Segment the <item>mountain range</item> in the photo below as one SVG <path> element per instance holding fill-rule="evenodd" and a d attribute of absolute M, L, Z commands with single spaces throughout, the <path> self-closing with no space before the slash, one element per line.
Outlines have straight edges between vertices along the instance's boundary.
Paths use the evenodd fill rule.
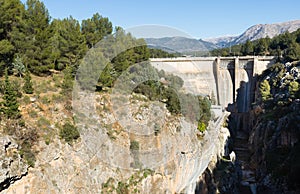
<path fill-rule="evenodd" d="M 240 35 L 236 36 L 224 36 L 215 38 L 203 39 L 205 40 L 199 39 L 195 39 L 183 37 L 175 37 L 153 38 L 145 38 L 145 40 L 150 47 L 158 48 L 164 50 L 168 52 L 190 53 L 200 51 L 207 51 L 219 48 L 227 47 L 243 43 L 249 40 L 251 41 L 267 37 L 267 36 L 271 38 L 275 36 L 283 33 L 287 31 L 291 32 L 295 31 L 300 28 L 300 20 L 290 21 L 286 22 L 270 24 L 259 24 L 249 27 L 245 32 Z"/>
<path fill-rule="evenodd" d="M 207 51 L 218 48 L 218 46 L 212 42 L 204 41 L 200 39 L 199 40 L 190 38 L 175 36 L 177 37 L 173 37 L 153 38 L 145 38 L 145 40 L 149 47 L 157 48 L 172 53 L 191 53 L 197 51 Z"/>

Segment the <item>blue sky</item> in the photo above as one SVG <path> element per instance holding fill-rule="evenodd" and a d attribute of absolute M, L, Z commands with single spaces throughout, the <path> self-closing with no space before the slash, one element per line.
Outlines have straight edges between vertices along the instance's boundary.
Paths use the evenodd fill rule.
<path fill-rule="evenodd" d="M 114 26 L 120 26 L 126 29 L 131 27 L 150 24 L 161 25 L 172 27 L 184 32 L 195 38 L 205 38 L 226 35 L 236 35 L 241 33 L 254 24 L 274 23 L 292 20 L 300 19 L 299 9 L 300 5 L 300 0 L 254 0 L 250 1 L 244 0 L 188 0 L 183 1 L 175 0 L 126 0 L 43 0 L 52 18 L 64 18 L 71 15 L 75 18 L 79 20 L 85 19 L 91 17 L 94 13 L 98 12 L 103 16 L 108 17 Z"/>

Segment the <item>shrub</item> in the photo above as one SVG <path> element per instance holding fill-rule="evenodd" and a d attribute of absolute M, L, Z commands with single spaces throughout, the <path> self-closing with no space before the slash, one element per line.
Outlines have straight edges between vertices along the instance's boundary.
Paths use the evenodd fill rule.
<path fill-rule="evenodd" d="M 30 98 L 30 97 L 26 95 L 26 96 L 23 97 L 23 102 L 27 105 L 31 103 Z"/>
<path fill-rule="evenodd" d="M 66 142 L 70 143 L 74 140 L 78 139 L 80 136 L 80 134 L 78 130 L 75 126 L 70 123 L 65 123 L 67 124 L 64 124 L 59 133 L 60 137 L 64 139 Z"/>
<path fill-rule="evenodd" d="M 139 142 L 135 141 L 136 140 L 132 140 L 130 143 L 130 149 L 133 150 L 139 150 Z"/>
<path fill-rule="evenodd" d="M 5 128 L 4 129 L 4 133 L 14 137 L 14 138 L 19 146 L 20 145 L 19 153 L 24 160 L 26 161 L 29 166 L 34 167 L 35 161 L 36 161 L 35 154 L 33 147 L 33 145 L 37 142 L 39 137 L 36 129 L 35 128 L 31 128 L 25 125 L 25 121 L 21 119 L 17 120 L 6 120 Z"/>
<path fill-rule="evenodd" d="M 198 127 L 197 128 L 200 132 L 204 132 L 206 130 L 206 126 L 205 123 L 202 122 L 198 122 Z"/>
<path fill-rule="evenodd" d="M 30 167 L 34 167 L 36 159 L 35 155 L 31 147 L 31 143 L 29 141 L 25 141 L 21 144 L 21 148 L 19 152 L 20 156 L 25 159 L 27 163 Z"/>
<path fill-rule="evenodd" d="M 129 188 L 128 190 L 129 186 L 127 183 L 119 182 L 118 181 L 118 185 L 116 189 L 117 194 L 129 194 Z"/>

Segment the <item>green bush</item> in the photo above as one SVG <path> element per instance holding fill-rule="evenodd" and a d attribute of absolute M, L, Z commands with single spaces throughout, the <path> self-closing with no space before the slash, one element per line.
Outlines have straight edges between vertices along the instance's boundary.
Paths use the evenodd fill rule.
<path fill-rule="evenodd" d="M 139 150 L 139 142 L 138 142 L 134 140 L 130 142 L 130 149 L 133 150 Z"/>
<path fill-rule="evenodd" d="M 198 127 L 197 128 L 200 132 L 204 132 L 206 130 L 206 126 L 205 123 L 202 122 L 198 122 Z"/>
<path fill-rule="evenodd" d="M 116 189 L 117 194 L 129 194 L 129 188 L 128 190 L 129 186 L 127 183 L 124 183 L 120 181 L 120 183 L 119 181 Z"/>
<path fill-rule="evenodd" d="M 27 105 L 31 103 L 30 98 L 30 97 L 26 95 L 27 96 L 23 96 L 23 102 Z"/>
<path fill-rule="evenodd" d="M 19 153 L 24 160 L 25 158 L 25 160 L 30 167 L 34 167 L 36 159 L 35 154 L 34 154 L 30 144 L 32 144 L 27 141 L 26 141 L 22 143 L 21 148 L 19 152 Z"/>
<path fill-rule="evenodd" d="M 60 137 L 64 139 L 66 142 L 70 143 L 74 140 L 78 139 L 80 136 L 80 134 L 78 130 L 75 126 L 70 123 L 65 123 L 67 124 L 64 124 L 59 133 Z"/>

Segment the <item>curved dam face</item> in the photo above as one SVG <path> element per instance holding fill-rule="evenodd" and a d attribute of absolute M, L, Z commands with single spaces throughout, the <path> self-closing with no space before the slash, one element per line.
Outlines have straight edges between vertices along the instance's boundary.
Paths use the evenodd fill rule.
<path fill-rule="evenodd" d="M 239 112 L 245 112 L 250 109 L 251 88 L 254 87 L 253 80 L 254 75 L 259 74 L 269 66 L 275 64 L 275 58 L 273 57 L 245 56 L 247 57 L 190 57 L 168 58 L 156 58 L 150 59 L 151 65 L 159 70 L 163 70 L 167 73 L 171 73 L 182 78 L 184 82 L 183 88 L 188 92 L 198 95 L 204 95 L 215 96 L 216 103 L 224 108 L 230 108 L 230 111 Z M 236 102 L 237 98 L 241 98 L 241 99 L 236 107 L 230 107 L 230 105 Z"/>
<path fill-rule="evenodd" d="M 171 73 L 180 77 L 184 80 L 184 89 L 188 92 L 195 94 L 205 95 L 214 92 L 216 95 L 216 87 L 214 73 L 214 67 L 213 63 L 215 62 L 215 58 L 171 58 L 169 59 L 151 59 L 151 64 L 159 70 L 163 70 L 168 73 Z"/>

